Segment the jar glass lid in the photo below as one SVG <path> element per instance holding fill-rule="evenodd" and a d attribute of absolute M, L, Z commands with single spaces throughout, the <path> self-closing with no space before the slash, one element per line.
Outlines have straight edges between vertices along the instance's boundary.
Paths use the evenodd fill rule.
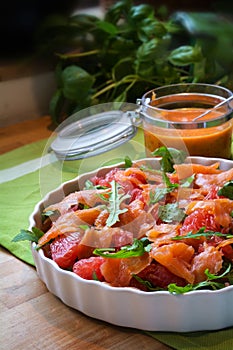
<path fill-rule="evenodd" d="M 137 113 L 136 109 L 139 107 L 135 104 L 123 103 L 109 103 L 90 107 L 84 110 L 79 111 L 68 118 L 58 127 L 56 137 L 50 145 L 50 149 L 56 154 L 57 158 L 64 160 L 74 160 L 81 159 L 97 155 L 113 149 L 133 138 L 137 131 L 136 123 L 134 123 Z"/>

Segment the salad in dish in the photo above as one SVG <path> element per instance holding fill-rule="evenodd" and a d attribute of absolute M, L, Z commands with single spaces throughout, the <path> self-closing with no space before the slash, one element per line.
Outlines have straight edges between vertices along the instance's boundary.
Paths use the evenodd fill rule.
<path fill-rule="evenodd" d="M 46 257 L 55 261 L 60 268 L 71 271 L 84 279 L 107 283 L 114 287 L 132 287 L 147 292 L 163 290 L 173 293 L 184 293 L 199 289 L 220 289 L 233 284 L 233 170 L 220 170 L 218 161 L 210 165 L 193 164 L 186 160 L 183 152 L 170 148 L 162 147 L 154 151 L 153 155 L 160 158 L 160 168 L 155 168 L 147 161 L 134 162 L 126 158 L 124 167 L 116 167 L 103 174 L 97 174 L 86 181 L 84 188 L 66 195 L 60 202 L 49 205 L 42 211 L 43 223 L 41 228 L 33 227 L 31 231 L 23 230 L 15 237 L 14 241 L 26 239 L 36 242 L 36 249 L 43 249 Z"/>

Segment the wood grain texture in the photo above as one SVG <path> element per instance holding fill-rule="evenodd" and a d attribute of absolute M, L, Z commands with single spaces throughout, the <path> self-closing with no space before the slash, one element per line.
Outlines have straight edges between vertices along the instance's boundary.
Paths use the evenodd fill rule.
<path fill-rule="evenodd" d="M 50 127 L 51 123 L 51 118 L 48 116 L 43 116 L 43 117 L 33 120 L 26 121 L 8 126 L 0 128 L 0 154 L 10 151 L 14 149 L 33 142 L 38 141 L 42 139 L 47 138 L 51 135 L 53 131 Z"/>

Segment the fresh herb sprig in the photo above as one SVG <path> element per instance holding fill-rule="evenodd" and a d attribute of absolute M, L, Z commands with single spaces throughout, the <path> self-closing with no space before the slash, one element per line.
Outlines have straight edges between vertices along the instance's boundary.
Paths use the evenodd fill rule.
<path fill-rule="evenodd" d="M 217 194 L 220 196 L 223 196 L 228 198 L 232 200 L 233 200 L 233 180 L 231 180 L 227 182 L 223 185 L 223 187 L 219 189 Z"/>
<path fill-rule="evenodd" d="M 40 229 L 36 227 L 32 227 L 31 231 L 29 230 L 21 229 L 19 233 L 12 239 L 12 242 L 27 241 L 38 243 L 38 241 L 44 234 L 44 232 L 40 230 Z"/>
<path fill-rule="evenodd" d="M 108 201 L 107 211 L 108 209 L 109 215 L 107 219 L 106 224 L 108 227 L 114 226 L 113 225 L 120 220 L 119 217 L 120 214 L 127 212 L 128 209 L 125 207 L 126 208 L 121 208 L 121 203 L 125 200 L 130 197 L 130 196 L 124 193 L 119 193 L 120 185 L 114 180 L 110 182 L 111 188 L 111 190 L 108 195 L 108 199 L 104 199 Z"/>
<path fill-rule="evenodd" d="M 93 253 L 100 256 L 107 258 L 125 258 L 138 257 L 144 255 L 145 252 L 149 252 L 151 248 L 150 241 L 146 238 L 142 238 L 141 240 L 135 239 L 134 240 L 132 244 L 132 245 L 123 246 L 119 251 L 115 252 L 115 248 L 101 248 L 95 249 Z"/>
<path fill-rule="evenodd" d="M 233 238 L 233 235 L 231 234 L 226 234 L 209 230 L 207 230 L 207 232 L 205 227 L 201 227 L 196 233 L 194 233 L 191 231 L 190 231 L 185 235 L 178 235 L 174 237 L 170 238 L 173 240 L 179 240 L 192 238 L 193 239 L 199 239 L 203 237 L 208 238 L 210 238 L 214 236 L 221 237 L 229 239 L 229 238 Z"/>
<path fill-rule="evenodd" d="M 168 290 L 170 293 L 177 294 L 182 294 L 188 292 L 193 291 L 204 288 L 210 288 L 214 290 L 221 289 L 225 287 L 225 283 L 223 282 L 218 282 L 218 280 L 220 280 L 225 277 L 226 278 L 228 273 L 230 273 L 231 269 L 231 264 L 229 264 L 226 270 L 220 275 L 211 274 L 207 268 L 205 271 L 205 275 L 206 273 L 207 278 L 206 280 L 196 284 L 187 284 L 186 286 L 182 287 L 172 283 L 168 285 Z"/>
<path fill-rule="evenodd" d="M 183 163 L 187 156 L 187 155 L 184 151 L 173 148 L 162 146 L 154 150 L 153 154 L 152 155 L 157 157 L 161 157 L 160 163 L 161 167 L 161 170 L 166 173 L 172 173 L 174 170 L 174 164 L 179 164 Z"/>
<path fill-rule="evenodd" d="M 151 190 L 149 194 L 150 200 L 150 204 L 154 204 L 159 202 L 161 200 L 168 194 L 172 192 L 178 188 L 179 186 L 179 184 L 175 183 L 171 183 L 170 179 L 168 177 L 164 171 L 162 174 L 163 181 L 165 185 L 165 187 L 159 187 L 155 188 L 152 192 Z"/>
<path fill-rule="evenodd" d="M 179 222 L 181 222 L 185 217 L 185 213 L 183 209 L 179 208 L 179 204 L 176 202 L 174 203 L 170 203 L 163 205 L 161 205 L 159 206 L 158 215 L 161 220 L 166 223 Z"/>

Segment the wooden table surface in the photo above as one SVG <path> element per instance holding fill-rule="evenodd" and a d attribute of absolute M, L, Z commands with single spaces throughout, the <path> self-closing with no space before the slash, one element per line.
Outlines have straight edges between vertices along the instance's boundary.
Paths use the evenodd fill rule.
<path fill-rule="evenodd" d="M 23 262 L 16 258 L 0 246 L 0 349 L 14 350 L 40 350 L 44 349 L 59 350 L 64 349 L 73 350 L 162 350 L 172 349 L 140 331 L 114 326 L 104 322 L 90 318 L 79 312 L 65 305 L 56 297 L 49 292 L 46 287 L 38 277 L 35 268 Z M 50 136 L 52 131 L 49 129 L 50 121 L 50 117 L 46 116 L 38 119 L 24 122 L 0 129 L 0 153 L 7 152 L 21 146 Z"/>

